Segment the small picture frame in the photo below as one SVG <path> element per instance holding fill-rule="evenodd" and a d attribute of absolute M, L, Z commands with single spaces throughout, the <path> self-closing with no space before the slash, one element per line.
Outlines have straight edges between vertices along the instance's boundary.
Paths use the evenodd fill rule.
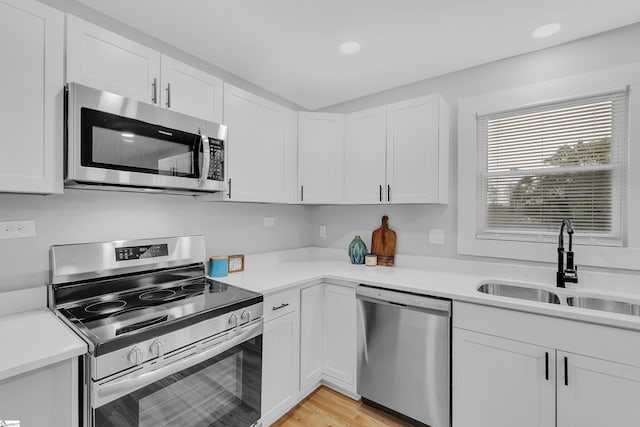
<path fill-rule="evenodd" d="M 229 273 L 238 272 L 244 271 L 244 256 L 243 254 L 239 254 L 237 255 L 229 255 L 228 260 L 228 271 Z"/>

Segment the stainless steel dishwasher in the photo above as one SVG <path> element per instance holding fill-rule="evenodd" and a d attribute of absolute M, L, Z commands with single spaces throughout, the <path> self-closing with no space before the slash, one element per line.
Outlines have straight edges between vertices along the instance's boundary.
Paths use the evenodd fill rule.
<path fill-rule="evenodd" d="M 451 301 L 361 285 L 357 288 L 358 376 L 358 392 L 366 403 L 384 407 L 432 427 L 450 427 L 450 331 Z"/>

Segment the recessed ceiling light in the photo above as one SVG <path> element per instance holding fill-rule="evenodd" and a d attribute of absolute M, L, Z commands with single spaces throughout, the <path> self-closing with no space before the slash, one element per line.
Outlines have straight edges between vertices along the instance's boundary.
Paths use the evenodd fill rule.
<path fill-rule="evenodd" d="M 348 55 L 354 54 L 359 52 L 361 48 L 361 45 L 357 42 L 353 41 L 349 41 L 341 44 L 339 50 L 340 48 L 341 53 Z"/>
<path fill-rule="evenodd" d="M 545 38 L 557 33 L 562 28 L 561 24 L 557 23 L 550 23 L 552 24 L 547 24 L 539 27 L 534 30 L 531 35 L 535 38 Z"/>
<path fill-rule="evenodd" d="M 130 132 L 124 132 L 120 135 L 124 138 L 134 138 L 135 136 L 135 134 Z"/>

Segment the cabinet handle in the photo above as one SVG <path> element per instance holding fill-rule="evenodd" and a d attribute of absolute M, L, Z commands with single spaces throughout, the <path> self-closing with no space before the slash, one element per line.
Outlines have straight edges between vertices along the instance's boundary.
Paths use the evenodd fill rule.
<path fill-rule="evenodd" d="M 382 185 L 379 185 L 379 201 L 382 202 Z"/>
<path fill-rule="evenodd" d="M 152 102 L 153 104 L 157 104 L 158 103 L 157 94 L 157 78 L 155 78 L 153 79 L 152 88 L 153 91 L 152 96 Z"/>
<path fill-rule="evenodd" d="M 386 201 L 390 202 L 391 196 L 391 187 L 389 184 L 387 187 L 387 198 L 388 200 Z"/>
<path fill-rule="evenodd" d="M 286 307 L 289 306 L 289 303 L 285 303 L 281 304 L 282 305 L 276 307 L 272 307 L 272 311 L 276 311 Z"/>
<path fill-rule="evenodd" d="M 305 186 L 301 185 L 301 202 L 304 201 L 304 187 Z"/>
<path fill-rule="evenodd" d="M 229 178 L 228 181 L 228 191 L 227 195 L 230 200 L 231 198 L 231 178 Z"/>
<path fill-rule="evenodd" d="M 167 108 L 171 108 L 170 93 L 170 83 L 167 83 L 167 87 L 166 91 L 167 95 L 166 106 Z"/>
<path fill-rule="evenodd" d="M 564 360 L 564 382 L 565 386 L 568 386 L 569 384 L 568 371 L 568 359 L 565 355 Z"/>
<path fill-rule="evenodd" d="M 549 378 L 549 353 L 547 352 L 545 352 L 545 378 L 548 382 Z"/>

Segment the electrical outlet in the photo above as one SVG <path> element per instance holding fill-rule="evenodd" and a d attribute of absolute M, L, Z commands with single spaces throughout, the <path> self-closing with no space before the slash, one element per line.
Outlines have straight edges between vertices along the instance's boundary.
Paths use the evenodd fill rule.
<path fill-rule="evenodd" d="M 31 220 L 24 221 L 4 221 L 0 222 L 0 239 L 24 238 L 28 237 L 32 237 L 36 236 L 35 221 Z"/>
<path fill-rule="evenodd" d="M 327 226 L 325 225 L 320 225 L 319 228 L 319 237 L 322 238 L 326 238 L 327 236 Z"/>
<path fill-rule="evenodd" d="M 443 245 L 445 241 L 445 230 L 441 229 L 429 229 L 429 243 L 432 244 L 436 244 Z"/>
<path fill-rule="evenodd" d="M 274 227 L 275 225 L 275 218 L 273 217 L 264 217 L 264 227 Z"/>

